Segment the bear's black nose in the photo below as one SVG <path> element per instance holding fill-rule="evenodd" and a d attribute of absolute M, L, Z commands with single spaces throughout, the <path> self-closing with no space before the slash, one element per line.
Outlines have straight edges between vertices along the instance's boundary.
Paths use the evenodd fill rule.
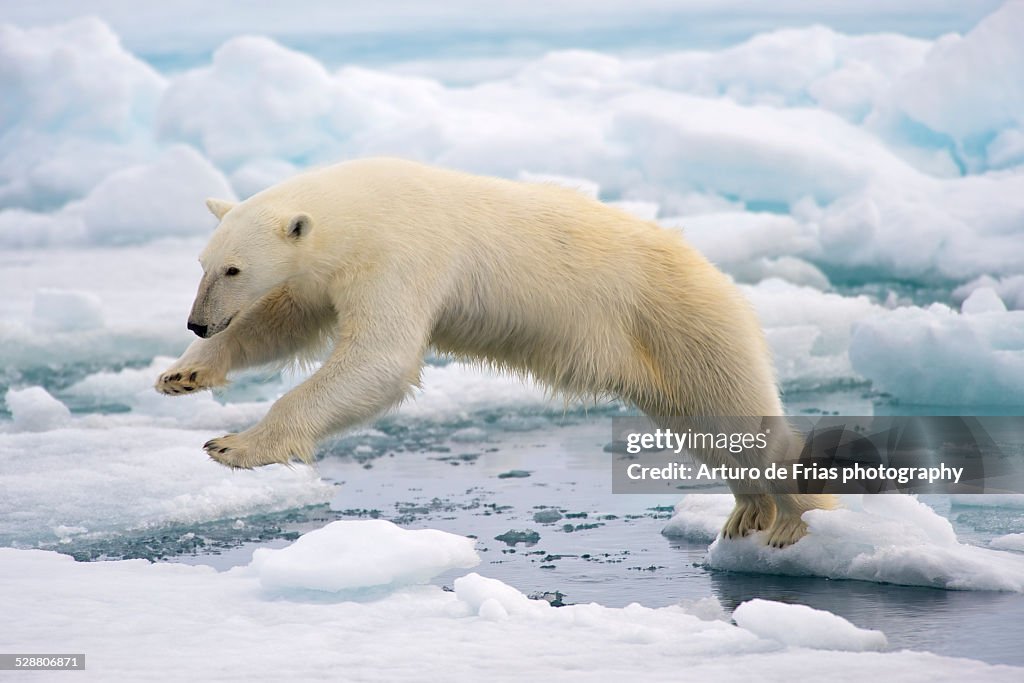
<path fill-rule="evenodd" d="M 187 328 L 198 336 L 206 339 L 207 335 L 208 325 L 201 325 L 194 323 L 190 321 L 187 325 Z"/>

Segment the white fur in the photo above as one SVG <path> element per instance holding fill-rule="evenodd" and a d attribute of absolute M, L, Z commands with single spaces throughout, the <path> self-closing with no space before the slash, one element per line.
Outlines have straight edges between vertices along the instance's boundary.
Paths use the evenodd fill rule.
<path fill-rule="evenodd" d="M 157 382 L 158 391 L 175 394 L 224 384 L 228 371 L 306 354 L 328 340 L 334 350 L 316 373 L 280 399 L 261 422 L 244 432 L 211 440 L 206 448 L 214 459 L 232 467 L 253 467 L 293 459 L 312 460 L 318 439 L 375 417 L 402 399 L 417 381 L 427 347 L 532 376 L 571 396 L 619 396 L 651 415 L 780 415 L 782 411 L 768 349 L 753 311 L 732 282 L 676 234 L 565 188 L 475 176 L 389 158 L 345 163 L 301 174 L 235 205 L 212 199 L 208 207 L 222 220 L 201 257 L 204 275 L 192 314 L 195 323 L 209 326 L 210 338 L 197 340 Z M 831 504 L 828 497 L 741 495 L 724 532 L 731 536 L 769 528 L 769 542 L 784 546 L 803 535 L 802 511 Z M 711 452 L 699 454 L 715 464 L 733 464 L 729 453 Z M 754 452 L 739 456 L 745 463 L 779 455 Z"/>

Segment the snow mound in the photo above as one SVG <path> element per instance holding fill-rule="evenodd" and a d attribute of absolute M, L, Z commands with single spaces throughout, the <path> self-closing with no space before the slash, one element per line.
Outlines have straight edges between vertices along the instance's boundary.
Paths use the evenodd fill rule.
<path fill-rule="evenodd" d="M 302 466 L 288 467 L 276 465 L 245 472 L 232 472 L 210 461 L 200 448 L 210 433 L 155 426 L 152 418 L 123 415 L 90 415 L 79 418 L 66 428 L 58 429 L 50 422 L 60 410 L 52 404 L 54 400 L 33 391 L 27 403 L 44 417 L 31 413 L 32 424 L 51 428 L 45 432 L 0 433 L 0 469 L 4 492 L 0 499 L 0 545 L 49 545 L 68 535 L 67 528 L 76 533 L 103 534 L 175 524 L 189 524 L 280 511 L 330 501 L 336 488 L 320 479 L 312 468 Z M 14 391 L 15 401 L 24 398 Z"/>
<path fill-rule="evenodd" d="M 959 543 L 950 523 L 914 497 L 893 494 L 862 496 L 861 509 L 813 510 L 803 514 L 810 533 L 795 544 L 781 550 L 766 547 L 763 531 L 739 540 L 718 539 L 710 546 L 706 562 L 712 569 L 847 579 L 960 590 L 984 590 L 1024 592 L 1024 556 Z M 845 499 L 853 509 L 857 497 Z"/>
<path fill-rule="evenodd" d="M 32 326 L 34 330 L 44 333 L 86 331 L 104 327 L 104 321 L 101 301 L 97 295 L 91 292 L 43 288 L 35 292 L 32 316 Z"/>
<path fill-rule="evenodd" d="M 717 537 L 723 526 L 724 522 L 734 507 L 735 499 L 731 494 L 689 494 L 675 505 L 674 514 L 661 533 L 669 538 L 680 538 L 697 542 L 711 542 Z"/>
<path fill-rule="evenodd" d="M 775 640 L 790 646 L 829 650 L 838 650 L 859 652 L 885 650 L 888 641 L 882 631 L 858 628 L 845 619 L 829 612 L 797 604 L 791 604 L 761 599 L 753 599 L 740 604 L 733 613 L 733 619 L 737 625 L 756 634 L 760 637 Z"/>
<path fill-rule="evenodd" d="M 1007 308 L 1017 310 L 1024 310 L 1024 275 L 1015 275 L 997 279 L 986 275 L 960 286 L 953 291 L 953 300 L 962 304 L 976 289 L 987 288 L 994 290 Z"/>
<path fill-rule="evenodd" d="M 870 301 L 866 296 L 846 297 L 772 278 L 753 286 L 742 287 L 744 293 L 755 307 L 772 350 L 779 379 L 787 390 L 806 390 L 828 386 L 863 382 L 862 373 L 851 364 L 848 352 L 852 331 L 858 322 L 885 311 L 882 307 Z"/>
<path fill-rule="evenodd" d="M 124 167 L 104 177 L 83 199 L 70 202 L 57 212 L 43 213 L 14 209 L 0 211 L 0 246 L 9 248 L 82 246 L 88 244 L 116 245 L 131 244 L 169 237 L 183 237 L 209 233 L 215 221 L 205 207 L 205 198 L 211 196 L 232 199 L 234 194 L 226 179 L 208 160 L 193 149 L 184 145 L 172 145 L 153 161 Z"/>
<path fill-rule="evenodd" d="M 874 388 L 892 394 L 905 403 L 936 405 L 1001 405 L 1018 406 L 1024 404 L 1024 311 L 1006 311 L 993 292 L 983 300 L 985 288 L 972 293 L 963 315 L 938 302 L 926 308 L 904 307 L 870 316 L 855 324 L 849 352 L 854 369 L 871 380 Z"/>
<path fill-rule="evenodd" d="M 1013 533 L 993 538 L 990 542 L 990 547 L 998 549 L 1024 552 L 1024 533 Z"/>
<path fill-rule="evenodd" d="M 62 402 L 52 396 L 42 387 L 35 386 L 19 390 L 9 389 L 5 396 L 5 403 L 13 418 L 13 427 L 15 431 L 42 432 L 57 429 L 69 423 L 71 419 L 70 411 Z"/>
<path fill-rule="evenodd" d="M 904 74 L 893 89 L 895 105 L 910 118 L 954 139 L 959 149 L 975 167 L 984 167 L 984 147 L 977 147 L 1005 128 L 1024 128 L 1024 83 L 1019 76 L 1024 70 L 1024 51 L 1020 50 L 1019 38 L 1024 32 L 1024 3 L 1006 2 L 964 36 L 947 35 L 935 43 L 920 67 Z"/>
<path fill-rule="evenodd" d="M 0 24 L 0 90 L 5 94 L 0 104 L 0 134 L 5 142 L 0 149 L 0 207 L 16 206 L 29 209 L 44 209 L 81 196 L 111 172 L 143 158 L 152 118 L 165 86 L 165 79 L 122 47 L 116 34 L 103 22 L 94 18 L 82 18 L 53 26 L 26 28 Z"/>
<path fill-rule="evenodd" d="M 301 589 L 332 592 L 422 583 L 449 569 L 474 567 L 481 561 L 474 549 L 475 540 L 433 529 L 407 530 L 385 520 L 342 520 L 306 534 L 284 549 L 261 548 L 254 551 L 251 566 L 258 575 L 264 588 L 275 590 L 290 590 Z"/>
<path fill-rule="evenodd" d="M 325 677 L 323 672 L 341 672 L 350 680 L 417 681 L 628 680 L 642 670 L 646 681 L 678 681 L 682 670 L 690 680 L 749 681 L 751 671 L 769 680 L 801 680 L 809 671 L 827 672 L 830 681 L 899 679 L 936 682 L 973 680 L 1019 682 L 1021 669 L 912 651 L 855 653 L 791 647 L 719 620 L 700 620 L 679 606 L 651 609 L 634 604 L 620 609 L 587 604 L 554 608 L 538 600 L 528 609 L 493 620 L 503 598 L 512 604 L 514 588 L 467 577 L 455 594 L 434 586 L 408 586 L 363 601 L 311 599 L 306 595 L 261 591 L 260 578 L 246 567 L 220 573 L 209 567 L 130 561 L 79 563 L 57 553 L 0 548 L 0 600 L 10 614 L 18 614 L 18 627 L 5 634 L 5 647 L 11 651 L 40 652 L 55 641 L 72 642 L 89 656 L 91 675 L 104 680 L 142 680 L 156 671 L 172 671 L 182 680 L 211 680 L 210 657 L 215 657 L 226 676 L 254 681 L 281 679 L 311 680 Z M 225 638 L 225 615 L 230 615 L 231 638 Z M 42 605 L 60 606 L 60 619 Z M 189 609 L 182 609 L 182 596 L 189 597 Z M 468 599 L 468 586 L 480 593 Z"/>

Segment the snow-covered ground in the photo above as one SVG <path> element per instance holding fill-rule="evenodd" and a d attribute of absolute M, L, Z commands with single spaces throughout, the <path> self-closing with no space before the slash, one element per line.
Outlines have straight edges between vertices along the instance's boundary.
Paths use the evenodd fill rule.
<path fill-rule="evenodd" d="M 811 671 L 827 672 L 830 679 L 853 681 L 882 676 L 903 681 L 1018 681 L 1021 669 L 909 651 L 877 653 L 887 645 L 884 634 L 855 627 L 840 617 L 800 605 L 754 599 L 739 606 L 732 615 L 738 626 L 712 597 L 689 608 L 603 607 L 595 603 L 557 607 L 527 597 L 513 587 L 473 572 L 456 579 L 451 593 L 436 586 L 404 586 L 381 577 L 427 576 L 443 568 L 437 560 L 447 554 L 450 566 L 473 564 L 471 542 L 452 535 L 413 539 L 415 532 L 361 528 L 390 522 L 341 522 L 310 533 L 288 549 L 259 552 L 251 565 L 220 573 L 210 568 L 129 561 L 79 564 L 57 553 L 0 549 L 0 574 L 4 614 L 17 616 L 16 627 L 3 635 L 5 650 L 28 652 L 44 647 L 86 653 L 87 672 L 93 680 L 163 680 L 260 679 L 392 681 L 401 680 L 516 680 L 541 676 L 555 680 L 621 680 L 641 673 L 650 680 L 798 680 Z M 336 565 L 339 547 L 364 561 L 327 574 L 313 567 Z"/>
<path fill-rule="evenodd" d="M 591 513 L 611 510 L 595 471 L 604 444 L 568 445 L 571 423 L 600 424 L 619 407 L 563 405 L 534 384 L 432 359 L 417 397 L 380 423 L 328 445 L 322 466 L 229 473 L 202 457 L 205 439 L 252 424 L 301 374 L 244 374 L 225 392 L 173 400 L 153 393 L 151 383 L 190 340 L 184 324 L 200 271 L 195 259 L 214 221 L 202 204 L 207 196 L 242 198 L 307 166 L 367 155 L 397 155 L 482 173 L 569 184 L 683 234 L 740 283 L 762 319 L 791 408 L 827 411 L 1019 413 L 1024 404 L 1024 14 L 1024 2 L 919 0 L 879 3 L 618 2 L 520 3 L 483 14 L 464 1 L 379 7 L 311 0 L 239 10 L 189 2 L 142 10 L 134 3 L 41 1 L 0 6 L 0 506 L 0 614 L 0 651 L 83 651 L 95 679 L 313 678 L 467 680 L 537 677 L 612 680 L 641 671 L 656 680 L 802 677 L 813 666 L 837 678 L 1019 680 L 1022 672 L 934 654 L 892 651 L 899 639 L 821 610 L 746 598 L 737 606 L 708 593 L 681 606 L 550 606 L 523 595 L 536 587 L 502 565 L 524 559 L 438 532 L 402 531 L 379 520 L 324 527 L 323 510 L 343 516 L 354 482 L 446 452 L 462 460 L 459 495 L 496 480 L 487 459 L 563 458 L 564 482 L 525 500 L 551 505 L 586 484 L 596 492 Z M 992 591 L 1024 591 L 1021 497 L 850 500 L 845 510 L 809 513 L 810 537 L 790 549 L 769 552 L 754 540 L 714 541 L 729 501 L 692 493 L 665 529 L 701 550 L 698 564 L 669 559 L 679 572 L 752 572 L 862 580 L 882 594 L 892 584 L 972 591 L 979 606 Z M 138 561 L 76 563 L 56 550 L 84 559 L 175 556 L 216 537 L 242 546 L 225 570 Z M 542 570 L 610 605 L 632 584 L 611 573 L 589 583 L 585 567 Z M 496 516 L 524 490 L 510 478 L 490 499 Z M 461 537 L 473 526 L 455 513 L 427 521 Z M 629 500 L 615 509 L 622 533 L 647 505 Z M 629 541 L 634 558 L 664 539 L 654 534 Z M 985 638 L 1022 633 L 1015 622 L 990 625 Z M 584 529 L 581 544 L 600 544 L 602 529 Z M 571 535 L 543 526 L 544 544 Z"/>

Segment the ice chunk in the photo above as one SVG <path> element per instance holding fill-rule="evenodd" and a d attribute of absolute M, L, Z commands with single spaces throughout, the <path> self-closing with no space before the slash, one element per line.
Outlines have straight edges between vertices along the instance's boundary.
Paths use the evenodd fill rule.
<path fill-rule="evenodd" d="M 773 353 L 778 375 L 785 388 L 794 390 L 863 382 L 861 370 L 852 366 L 848 352 L 852 331 L 857 323 L 885 310 L 864 296 L 846 297 L 833 293 L 826 293 L 810 287 L 802 287 L 776 279 L 768 279 L 755 286 L 743 286 L 743 291 L 756 308 Z"/>
<path fill-rule="evenodd" d="M 80 18 L 66 23 L 28 28 L 0 24 L 0 90 L 5 94 L 0 104 L 0 132 L 5 142 L 0 150 L 0 207 L 17 206 L 33 209 L 48 208 L 84 194 L 108 173 L 142 158 L 151 121 L 166 81 L 149 66 L 126 51 L 112 30 L 96 18 Z"/>
<path fill-rule="evenodd" d="M 138 242 L 160 237 L 207 234 L 215 222 L 205 206 L 204 199 L 209 196 L 232 199 L 234 195 L 224 176 L 192 148 L 181 145 L 169 148 L 154 163 L 122 170 L 106 178 L 90 192 L 81 205 L 81 212 L 90 240 L 100 243 L 115 243 Z"/>
<path fill-rule="evenodd" d="M 434 586 L 411 586 L 377 594 L 362 601 L 260 590 L 259 577 L 246 567 L 220 573 L 209 567 L 130 561 L 80 563 L 57 553 L 0 548 L 0 600 L 9 614 L 18 614 L 18 627 L 5 633 L 5 648 L 20 652 L 43 652 L 52 642 L 73 642 L 102 673 L 104 680 L 142 680 L 152 677 L 156 664 L 187 680 L 210 680 L 210 658 L 234 677 L 251 681 L 278 680 L 282 670 L 293 680 L 323 679 L 326 672 L 342 672 L 344 678 L 395 681 L 544 681 L 627 680 L 642 671 L 645 679 L 660 681 L 694 680 L 749 681 L 754 670 L 760 679 L 795 681 L 808 672 L 825 672 L 834 681 L 887 680 L 1018 682 L 1021 669 L 921 652 L 840 652 L 788 646 L 719 620 L 703 621 L 677 606 L 651 610 L 634 604 L 624 608 L 607 608 L 597 604 L 570 605 L 557 609 L 513 595 L 515 589 L 468 578 L 457 580 L 455 594 Z M 82 628 L 83 624 L 115 625 L 118 637 L 111 638 L 111 628 Z M 39 604 L 61 604 L 59 619 Z M 231 647 L 224 647 L 225 619 L 229 619 Z M 829 629 L 842 622 L 819 618 Z M 182 609 L 182 596 L 189 596 L 189 609 Z"/>
<path fill-rule="evenodd" d="M 881 312 L 861 320 L 855 325 L 849 353 L 854 369 L 872 381 L 874 388 L 892 394 L 904 403 L 932 405 L 1024 405 L 1024 311 L 1000 311 L 990 296 L 987 304 L 979 300 L 977 308 L 986 312 L 959 314 L 941 304 L 933 304 L 927 308 L 907 307 Z"/>
<path fill-rule="evenodd" d="M 44 288 L 35 292 L 32 319 L 32 328 L 41 333 L 84 331 L 102 328 L 104 324 L 101 299 L 93 292 Z"/>
<path fill-rule="evenodd" d="M 336 487 L 321 480 L 310 467 L 276 465 L 245 472 L 231 472 L 211 461 L 203 453 L 202 444 L 212 434 L 170 427 L 176 420 L 127 414 L 117 415 L 86 415 L 54 431 L 0 433 L 0 470 L 3 474 L 4 495 L 0 497 L 0 544 L 37 545 L 55 541 L 53 529 L 61 526 L 86 528 L 95 535 L 172 524 L 188 524 L 284 510 L 330 501 Z M 66 411 L 37 392 L 31 393 L 26 421 L 41 428 L 56 427 L 50 420 L 60 420 Z"/>
<path fill-rule="evenodd" d="M 34 386 L 19 390 L 9 389 L 5 396 L 5 403 L 13 418 L 13 426 L 16 431 L 41 432 L 57 429 L 64 426 L 70 422 L 71 417 L 69 409 L 60 401 L 52 396 L 42 387 Z"/>
<path fill-rule="evenodd" d="M 279 159 L 269 158 L 265 159 L 257 159 L 246 163 L 230 174 L 230 183 L 239 197 L 246 198 L 270 186 L 280 182 L 296 174 L 299 170 L 295 165 Z"/>
<path fill-rule="evenodd" d="M 1024 275 L 1015 275 L 997 279 L 986 275 L 980 277 L 957 288 L 953 291 L 953 300 L 960 304 L 977 289 L 986 288 L 992 289 L 1004 303 L 1007 308 L 1017 310 L 1024 310 Z"/>
<path fill-rule="evenodd" d="M 385 520 L 342 520 L 305 534 L 288 547 L 281 549 L 260 548 L 254 552 L 251 566 L 265 588 L 279 591 L 300 589 L 335 592 L 424 582 L 449 569 L 474 567 L 480 562 L 472 539 L 433 529 L 407 530 Z"/>
<path fill-rule="evenodd" d="M 342 108 L 349 102 L 322 64 L 307 55 L 288 49 L 265 37 L 243 36 L 228 40 L 214 52 L 211 64 L 185 73 L 172 82 L 160 104 L 157 126 L 163 138 L 196 144 L 221 168 L 231 169 L 248 160 L 259 158 L 276 158 L 291 162 L 308 161 L 312 158 L 329 159 L 347 133 L 344 129 L 335 129 L 334 120 L 342 122 Z"/>
<path fill-rule="evenodd" d="M 1024 556 L 959 543 L 949 522 L 913 497 L 899 494 L 863 495 L 862 509 L 813 510 L 803 514 L 810 533 L 793 545 L 779 550 L 765 546 L 765 533 L 759 532 L 742 539 L 730 540 L 719 538 L 709 548 L 707 564 L 717 569 L 850 579 L 961 590 L 987 590 L 1024 592 Z"/>
<path fill-rule="evenodd" d="M 123 168 L 107 176 L 94 187 L 84 199 L 69 203 L 59 211 L 49 214 L 10 209 L 0 211 L 0 247 L 63 247 L 87 244 L 130 244 L 162 238 L 207 234 L 215 222 L 205 207 L 204 200 L 209 196 L 232 198 L 234 194 L 223 175 L 195 150 L 182 144 L 166 149 L 155 161 Z"/>
<path fill-rule="evenodd" d="M 734 508 L 734 497 L 730 494 L 691 494 L 685 496 L 675 507 L 673 516 L 662 530 L 661 534 L 672 538 L 676 537 L 698 542 L 712 542 L 721 530 L 725 519 Z"/>
<path fill-rule="evenodd" d="M 532 601 L 519 591 L 499 580 L 488 578 L 473 572 L 455 580 L 453 586 L 458 599 L 469 607 L 472 612 L 485 616 L 485 611 L 491 615 L 500 614 L 494 605 L 500 606 L 506 615 L 521 612 L 542 610 L 550 607 L 548 603 L 541 601 Z"/>
<path fill-rule="evenodd" d="M 1006 312 L 1007 307 L 999 296 L 992 288 L 984 287 L 980 287 L 972 292 L 964 301 L 961 306 L 961 312 L 968 315 L 986 313 L 1001 313 Z"/>
<path fill-rule="evenodd" d="M 990 547 L 998 549 L 1024 552 L 1024 533 L 1012 533 L 994 538 L 989 542 Z"/>
<path fill-rule="evenodd" d="M 753 632 L 762 638 L 773 639 L 790 646 L 829 650 L 860 651 L 885 650 L 888 641 L 882 631 L 858 628 L 845 619 L 830 612 L 814 609 L 805 605 L 792 604 L 760 599 L 753 599 L 740 604 L 733 613 L 733 618 L 737 625 Z"/>
<path fill-rule="evenodd" d="M 1005 128 L 1024 124 L 1024 83 L 1020 77 L 1024 70 L 1024 53 L 1020 49 L 1019 38 L 1024 32 L 1024 3 L 1006 2 L 963 37 L 952 35 L 946 36 L 935 43 L 922 66 L 905 74 L 893 87 L 894 102 L 906 115 L 936 131 L 952 136 L 964 151 L 971 152 L 970 145 Z"/>

